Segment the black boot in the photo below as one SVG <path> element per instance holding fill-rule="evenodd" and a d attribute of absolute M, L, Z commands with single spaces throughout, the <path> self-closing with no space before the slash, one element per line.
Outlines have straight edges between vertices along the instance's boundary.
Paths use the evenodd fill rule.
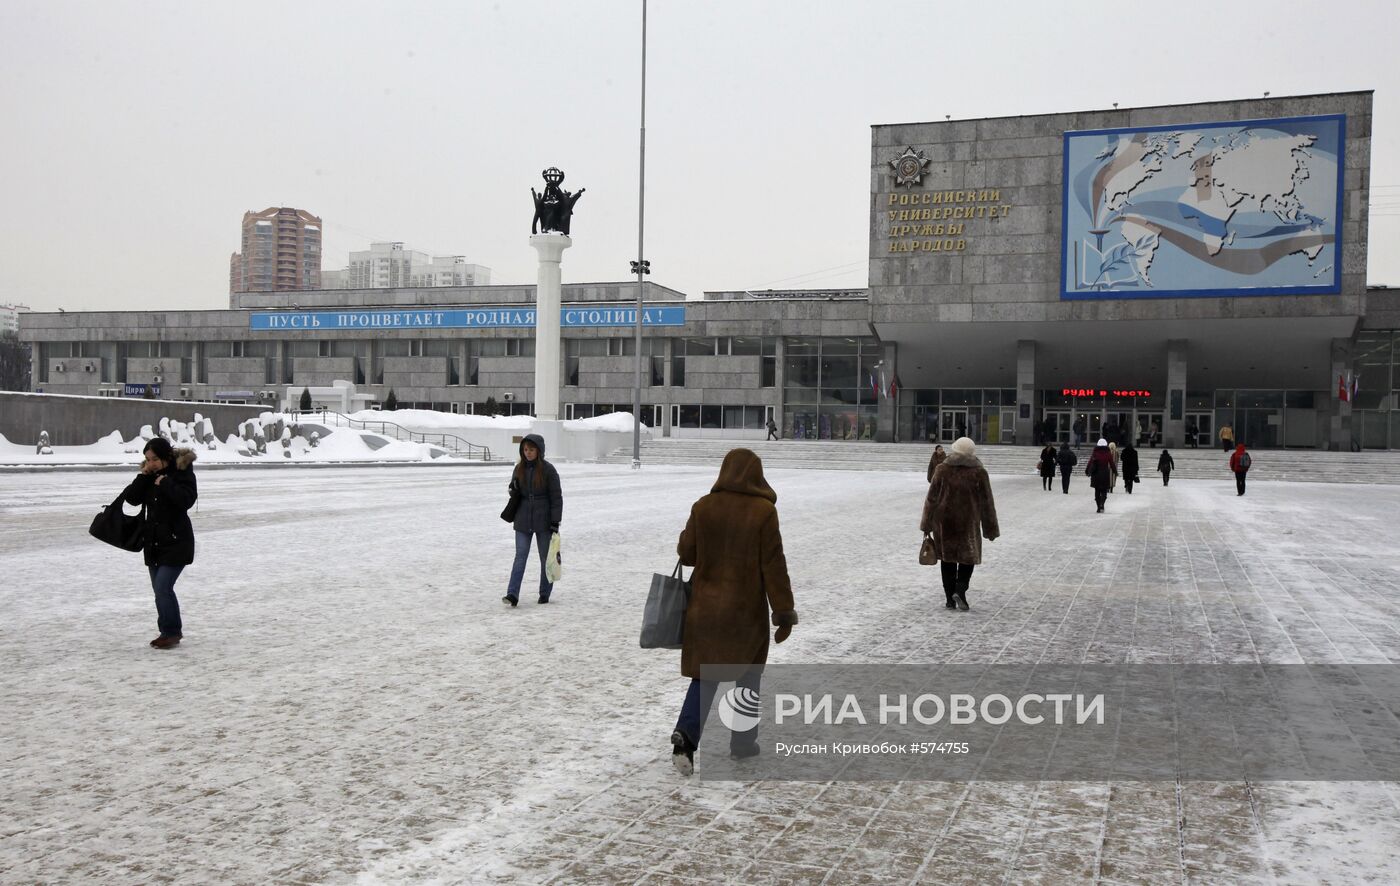
<path fill-rule="evenodd" d="M 516 607 L 518 603 L 518 599 L 509 595 L 502 596 L 502 602 L 512 607 Z"/>
<path fill-rule="evenodd" d="M 967 602 L 966 598 L 969 582 L 959 582 L 954 597 L 957 608 L 961 611 L 968 611 L 970 607 Z"/>
<path fill-rule="evenodd" d="M 694 753 L 697 747 L 681 730 L 677 729 L 671 734 L 671 741 L 673 748 L 672 764 L 681 775 L 690 776 L 694 771 Z"/>

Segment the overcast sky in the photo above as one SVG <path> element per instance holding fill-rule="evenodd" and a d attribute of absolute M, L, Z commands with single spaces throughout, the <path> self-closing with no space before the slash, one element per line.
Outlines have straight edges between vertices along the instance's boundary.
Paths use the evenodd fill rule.
<path fill-rule="evenodd" d="M 533 283 L 536 257 L 528 245 L 532 188 L 550 164 L 566 170 L 565 188 L 585 187 L 564 262 L 565 282 L 624 280 L 637 251 L 640 0 L 545 2 L 126 2 L 122 0 L 0 0 L 0 99 L 3 103 L 0 299 L 42 310 L 220 308 L 228 305 L 228 257 L 238 249 L 241 213 L 279 205 L 307 209 L 325 220 L 325 269 L 344 268 L 349 253 L 380 239 L 489 266 L 495 283 Z M 1369 281 L 1400 285 L 1400 77 L 1393 47 L 1397 15 L 1388 0 L 1323 4 L 1267 0 L 1143 5 L 1094 2 L 763 2 L 759 0 L 651 0 L 648 26 L 646 251 L 655 281 L 698 297 L 703 290 L 865 286 L 868 248 L 870 125 L 1235 99 L 1375 89 Z"/>

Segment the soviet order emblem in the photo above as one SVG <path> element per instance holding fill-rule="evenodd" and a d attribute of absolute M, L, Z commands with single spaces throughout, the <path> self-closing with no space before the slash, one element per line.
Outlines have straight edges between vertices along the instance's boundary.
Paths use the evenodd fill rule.
<path fill-rule="evenodd" d="M 927 171 L 929 159 L 925 158 L 922 151 L 915 151 L 911 146 L 907 146 L 902 154 L 890 162 L 895 174 L 895 185 L 911 187 L 917 184 L 921 184 L 922 177 Z"/>

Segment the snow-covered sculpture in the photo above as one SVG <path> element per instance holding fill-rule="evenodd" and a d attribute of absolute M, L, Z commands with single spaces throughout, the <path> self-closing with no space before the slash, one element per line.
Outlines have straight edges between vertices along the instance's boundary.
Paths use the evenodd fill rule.
<path fill-rule="evenodd" d="M 46 430 L 41 430 L 38 439 L 36 446 L 36 454 L 43 455 L 52 455 L 53 451 L 50 444 L 50 439 Z"/>

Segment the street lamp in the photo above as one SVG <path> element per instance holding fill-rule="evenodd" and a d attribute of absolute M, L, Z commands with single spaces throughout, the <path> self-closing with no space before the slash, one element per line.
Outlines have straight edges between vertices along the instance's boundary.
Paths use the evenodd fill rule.
<path fill-rule="evenodd" d="M 642 5 L 641 101 L 639 155 L 639 179 L 638 244 L 637 260 L 631 263 L 637 279 L 635 330 L 634 429 L 634 439 L 632 465 L 633 469 L 640 469 L 641 405 L 643 303 L 644 276 L 650 272 L 649 263 L 643 257 L 644 229 L 645 147 L 646 43 L 647 2 L 643 0 Z"/>

